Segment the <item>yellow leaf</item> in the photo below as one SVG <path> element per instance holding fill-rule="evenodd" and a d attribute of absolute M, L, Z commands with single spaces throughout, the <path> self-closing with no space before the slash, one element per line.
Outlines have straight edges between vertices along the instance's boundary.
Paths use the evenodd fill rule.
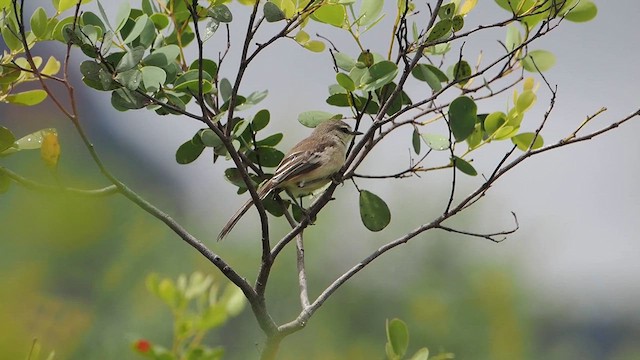
<path fill-rule="evenodd" d="M 48 167 L 54 170 L 57 166 L 61 151 L 60 146 L 58 139 L 57 132 L 51 131 L 43 135 L 42 143 L 41 148 L 41 157 L 47 167 Z"/>
<path fill-rule="evenodd" d="M 466 0 L 460 8 L 459 14 L 464 16 L 465 15 L 469 13 L 476 5 L 477 4 L 477 0 Z"/>
<path fill-rule="evenodd" d="M 51 76 L 57 74 L 61 67 L 61 63 L 56 59 L 52 56 L 50 56 L 45 65 L 41 71 L 42 74 Z"/>

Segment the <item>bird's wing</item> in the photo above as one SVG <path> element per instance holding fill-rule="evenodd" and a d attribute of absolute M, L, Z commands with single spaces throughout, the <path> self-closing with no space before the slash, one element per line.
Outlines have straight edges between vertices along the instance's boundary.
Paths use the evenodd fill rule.
<path fill-rule="evenodd" d="M 276 170 L 274 176 L 271 180 L 276 184 L 280 184 L 286 181 L 293 179 L 298 176 L 309 172 L 317 168 L 321 165 L 321 156 L 319 152 L 315 151 L 295 151 L 286 156 L 282 161 Z"/>

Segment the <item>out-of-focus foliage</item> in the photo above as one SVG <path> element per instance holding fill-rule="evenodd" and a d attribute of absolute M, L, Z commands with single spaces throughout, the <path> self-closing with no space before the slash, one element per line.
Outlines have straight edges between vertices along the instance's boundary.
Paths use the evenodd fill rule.
<path fill-rule="evenodd" d="M 173 332 L 174 336 L 171 346 L 162 346 L 145 339 L 138 339 L 133 344 L 134 351 L 148 358 L 160 360 L 180 359 L 201 360 L 220 360 L 225 352 L 222 347 L 212 348 L 201 342 L 209 331 L 224 325 L 229 317 L 237 316 L 243 309 L 246 301 L 242 292 L 230 283 L 222 291 L 220 284 L 215 282 L 212 277 L 196 272 L 187 277 L 181 274 L 175 282 L 168 278 L 161 279 L 158 275 L 154 274 L 149 275 L 146 280 L 147 288 L 170 308 L 173 318 Z"/>

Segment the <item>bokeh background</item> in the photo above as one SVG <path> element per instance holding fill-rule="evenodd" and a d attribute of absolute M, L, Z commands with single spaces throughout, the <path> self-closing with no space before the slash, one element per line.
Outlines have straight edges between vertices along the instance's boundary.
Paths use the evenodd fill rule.
<path fill-rule="evenodd" d="M 303 331 L 286 339 L 281 350 L 281 359 L 383 359 L 386 318 L 401 317 L 411 328 L 411 352 L 426 345 L 434 352 L 454 352 L 457 359 L 640 359 L 640 261 L 639 141 L 640 124 L 636 120 L 600 138 L 535 157 L 499 181 L 478 205 L 451 223 L 458 227 L 480 232 L 506 229 L 512 226 L 511 210 L 519 216 L 520 230 L 501 243 L 438 232 L 427 232 L 367 267 L 326 302 Z M 33 338 L 39 338 L 44 350 L 55 350 L 59 359 L 135 359 L 129 343 L 138 338 L 169 344 L 172 328 L 168 309 L 145 289 L 144 279 L 150 272 L 171 277 L 199 270 L 225 282 L 219 272 L 156 220 L 120 196 L 86 199 L 36 193 L 14 186 L 0 200 L 0 358 L 25 359 Z M 201 126 L 190 120 L 176 116 L 157 117 L 142 111 L 120 113 L 110 108 L 108 95 L 77 85 L 82 117 L 97 150 L 112 171 L 135 190 L 176 218 L 249 279 L 255 278 L 259 254 L 255 213 L 247 216 L 225 243 L 215 243 L 215 234 L 243 200 L 221 176 L 228 164 L 223 161 L 213 164 L 209 153 L 188 166 L 175 164 L 174 151 Z M 600 128 L 636 110 L 640 105 L 636 16 L 640 14 L 640 3 L 629 0 L 598 2 L 599 16 L 587 24 L 565 23 L 535 45 L 557 54 L 558 64 L 545 75 L 558 89 L 557 105 L 543 134 L 549 144 L 569 134 L 584 118 L 604 106 L 609 109 L 585 130 Z M 384 197 L 392 210 L 391 226 L 374 235 L 361 226 L 357 206 L 357 192 L 350 183 L 338 189 L 335 200 L 318 218 L 317 224 L 306 232 L 307 263 L 311 296 L 317 295 L 331 281 L 381 245 L 438 215 L 446 204 L 451 175 L 446 171 L 404 180 L 359 182 L 359 186 Z M 271 130 L 290 133 L 281 146 L 284 150 L 309 132 L 295 120 L 302 110 L 331 110 L 323 101 L 334 78 L 328 53 L 312 54 L 290 41 L 280 41 L 248 72 L 242 92 L 269 89 L 269 97 L 255 109 L 268 108 L 272 115 Z M 57 127 L 62 142 L 61 180 L 70 186 L 95 188 L 107 185 L 66 120 L 47 103 L 33 108 L 0 107 L 0 123 L 20 136 L 45 127 Z M 257 359 L 263 338 L 249 310 L 206 338 L 211 345 L 224 345 L 228 359 Z M 290 248 L 275 267 L 267 298 L 277 322 L 293 320 L 299 310 L 294 254 Z M 409 162 L 410 134 L 401 134 L 383 146 L 361 171 L 376 174 L 395 171 Z M 54 182 L 34 151 L 2 160 L 2 165 L 44 182 Z M 474 60 L 482 49 L 486 60 L 499 51 L 504 28 L 479 34 L 465 44 L 465 55 Z M 482 1 L 467 19 L 467 27 L 500 19 L 505 13 L 492 1 Z M 505 143 L 474 155 L 475 167 L 485 173 L 509 145 Z M 537 105 L 525 119 L 533 130 L 547 107 L 550 94 L 541 87 Z M 372 51 L 383 52 L 386 33 L 373 31 L 363 38 Z M 234 41 L 223 75 L 231 78 L 235 75 L 239 44 Z M 486 111 L 505 106 L 510 93 L 482 103 Z M 460 183 L 462 195 L 481 183 L 481 178 L 465 178 Z M 246 22 L 246 8 L 233 4 L 234 24 Z M 207 50 L 216 55 L 222 33 L 207 43 Z M 285 233 L 283 219 L 275 219 L 273 235 Z M 41 55 L 59 51 L 54 45 L 36 49 Z M 104 2 L 110 15 L 115 13 L 118 2 Z M 78 52 L 72 57 L 76 68 L 84 56 Z M 337 39 L 340 33 L 326 30 L 322 34 Z M 29 6 L 51 6 L 47 3 L 26 1 Z M 346 40 L 336 43 L 348 50 L 352 45 Z M 80 74 L 73 69 L 72 76 L 79 82 Z M 384 28 L 391 15 L 377 27 Z"/>

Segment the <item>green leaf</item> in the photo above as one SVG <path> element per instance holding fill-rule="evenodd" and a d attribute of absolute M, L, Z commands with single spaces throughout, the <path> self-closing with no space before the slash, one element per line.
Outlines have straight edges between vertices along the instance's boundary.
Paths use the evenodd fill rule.
<path fill-rule="evenodd" d="M 441 151 L 449 149 L 450 143 L 447 137 L 441 135 L 435 134 L 430 134 L 424 133 L 426 134 L 421 134 L 421 136 L 427 145 L 432 149 L 437 151 Z"/>
<path fill-rule="evenodd" d="M 429 350 L 426 348 L 421 348 L 412 356 L 410 360 L 428 360 L 429 356 Z"/>
<path fill-rule="evenodd" d="M 33 14 L 30 19 L 31 30 L 38 39 L 42 39 L 46 36 L 47 32 L 48 24 L 48 20 L 46 12 L 43 7 L 38 7 Z"/>
<path fill-rule="evenodd" d="M 312 15 L 314 19 L 320 22 L 332 25 L 338 27 L 342 27 L 345 21 L 346 12 L 345 10 L 345 6 L 340 4 L 326 4 L 317 9 Z"/>
<path fill-rule="evenodd" d="M 459 82 L 462 86 L 468 82 L 468 77 L 472 75 L 472 70 L 469 64 L 466 61 L 462 60 L 454 65 L 453 70 L 453 74 L 454 82 Z"/>
<path fill-rule="evenodd" d="M 519 28 L 515 25 L 512 24 L 507 27 L 507 33 L 505 43 L 506 48 L 510 52 L 522 44 L 522 36 Z"/>
<path fill-rule="evenodd" d="M 17 28 L 12 21 L 8 21 L 5 17 L 5 22 L 1 28 L 1 33 L 4 40 L 5 44 L 12 52 L 22 49 L 22 43 L 20 39 L 15 34 L 19 34 Z"/>
<path fill-rule="evenodd" d="M 244 308 L 246 303 L 244 295 L 242 291 L 237 286 L 231 285 L 227 285 L 221 297 L 220 301 L 225 307 L 226 311 L 229 316 L 236 316 L 240 314 Z"/>
<path fill-rule="evenodd" d="M 384 4 L 384 0 L 362 0 L 361 6 L 359 12 L 357 24 L 361 26 L 365 26 L 371 24 L 377 20 L 383 8 Z"/>
<path fill-rule="evenodd" d="M 129 2 L 130 1 L 125 1 L 120 4 L 116 16 L 116 27 L 113 32 L 117 32 L 123 28 L 128 19 L 131 12 L 131 8 Z"/>
<path fill-rule="evenodd" d="M 211 78 L 215 77 L 217 73 L 217 65 L 213 60 L 207 59 L 202 59 L 202 61 L 203 71 L 204 71 L 209 74 Z M 189 67 L 189 70 L 199 69 L 199 59 L 198 61 L 197 59 L 193 61 Z"/>
<path fill-rule="evenodd" d="M 134 91 L 138 88 L 142 81 L 142 72 L 137 69 L 132 69 L 120 73 L 116 75 L 115 80 L 121 84 L 128 89 Z"/>
<path fill-rule="evenodd" d="M 82 13 L 82 23 L 85 25 L 92 25 L 101 29 L 103 34 L 107 32 L 106 28 L 104 24 L 100 18 L 94 13 L 90 11 L 86 11 Z"/>
<path fill-rule="evenodd" d="M 120 111 L 124 111 L 134 109 L 140 109 L 148 105 L 148 100 L 141 95 L 126 88 L 119 88 L 112 92 L 111 101 L 112 106 L 116 109 Z"/>
<path fill-rule="evenodd" d="M 313 52 L 319 53 L 325 50 L 326 46 L 324 42 L 317 40 L 311 40 L 301 45 L 305 48 Z"/>
<path fill-rule="evenodd" d="M 376 63 L 369 68 L 367 73 L 363 76 L 361 80 L 361 84 L 363 84 L 362 90 L 366 92 L 367 91 L 372 91 L 377 89 L 392 81 L 396 76 L 398 72 L 397 64 L 387 60 Z"/>
<path fill-rule="evenodd" d="M 399 319 L 395 318 L 387 322 L 386 331 L 387 329 L 387 341 L 391 344 L 391 348 L 394 354 L 399 358 L 403 358 L 407 350 L 409 342 L 409 332 L 407 327 L 405 323 Z"/>
<path fill-rule="evenodd" d="M 38 104 L 47 98 L 47 91 L 40 89 L 36 89 L 14 94 L 10 94 L 6 96 L 6 101 L 10 103 L 18 105 L 31 106 Z"/>
<path fill-rule="evenodd" d="M 231 183 L 232 184 L 242 189 L 246 189 L 246 184 L 245 184 L 239 171 L 237 168 L 229 168 L 224 171 L 224 173 L 225 179 Z"/>
<path fill-rule="evenodd" d="M 284 13 L 278 6 L 271 2 L 266 2 L 263 9 L 265 18 L 268 22 L 276 22 L 285 19 L 285 15 Z"/>
<path fill-rule="evenodd" d="M 466 140 L 470 150 L 476 147 L 482 142 L 483 138 L 483 132 L 480 124 L 476 124 L 472 133 Z"/>
<path fill-rule="evenodd" d="M 176 45 L 172 44 L 157 49 L 143 59 L 143 64 L 164 68 L 171 63 L 175 62 L 180 53 L 180 48 Z"/>
<path fill-rule="evenodd" d="M 223 145 L 222 141 L 214 131 L 208 128 L 207 129 L 203 129 L 201 130 L 196 134 L 202 144 L 206 147 L 212 147 L 214 148 Z"/>
<path fill-rule="evenodd" d="M 351 92 L 355 91 L 356 87 L 354 82 L 347 74 L 343 73 L 337 73 L 336 76 L 336 80 L 340 86 L 341 86 L 346 90 Z"/>
<path fill-rule="evenodd" d="M 15 145 L 18 150 L 32 150 L 41 148 L 43 137 L 46 134 L 53 133 L 57 132 L 55 128 L 45 128 L 29 134 L 24 136 L 21 138 L 15 141 Z"/>
<path fill-rule="evenodd" d="M 586 22 L 591 20 L 597 16 L 598 9 L 594 3 L 590 0 L 581 0 L 565 15 L 565 19 L 574 22 Z"/>
<path fill-rule="evenodd" d="M 189 70 L 177 78 L 174 83 L 174 90 L 184 92 L 190 91 L 194 94 L 197 94 L 199 91 L 200 82 L 199 77 L 199 71 L 195 69 L 193 70 Z M 211 92 L 213 89 L 212 79 L 208 73 L 203 71 L 202 74 L 202 90 L 204 94 Z"/>
<path fill-rule="evenodd" d="M 257 132 L 265 128 L 268 124 L 270 120 L 270 114 L 268 110 L 264 109 L 262 109 L 256 113 L 251 121 L 252 127 L 254 132 Z"/>
<path fill-rule="evenodd" d="M 455 7 L 456 7 L 455 3 L 452 2 L 447 4 L 441 5 L 441 6 L 438 11 L 438 16 L 442 19 L 451 19 L 453 16 L 455 12 Z"/>
<path fill-rule="evenodd" d="M 213 8 L 209 10 L 208 15 L 219 22 L 224 23 L 230 23 L 233 19 L 232 13 L 231 12 L 227 6 L 223 4 L 221 4 L 213 7 Z"/>
<path fill-rule="evenodd" d="M 147 91 L 151 92 L 155 92 L 159 90 L 165 82 L 167 76 L 165 71 L 161 68 L 153 66 L 143 66 L 141 70 L 143 84 Z"/>
<path fill-rule="evenodd" d="M 347 55 L 343 52 L 334 52 L 333 54 L 337 67 L 345 71 L 351 71 L 355 65 L 356 64 L 356 60 Z"/>
<path fill-rule="evenodd" d="M 5 127 L 0 126 L 0 152 L 2 152 L 7 149 L 13 146 L 14 142 L 16 141 L 15 137 L 11 131 Z"/>
<path fill-rule="evenodd" d="M 427 41 L 430 42 L 437 40 L 444 37 L 451 32 L 452 26 L 452 21 L 449 19 L 443 19 L 435 24 L 432 28 L 427 38 Z"/>
<path fill-rule="evenodd" d="M 417 64 L 411 72 L 414 77 L 419 80 L 427 82 L 427 83 L 433 91 L 438 91 L 442 89 L 441 83 L 448 81 L 447 77 L 441 70 L 436 67 L 432 65 L 426 64 Z"/>
<path fill-rule="evenodd" d="M 187 164 L 192 162 L 196 160 L 202 153 L 205 147 L 203 144 L 196 144 L 191 139 L 181 145 L 177 150 L 175 157 L 178 164 Z"/>
<path fill-rule="evenodd" d="M 537 98 L 535 93 L 531 90 L 527 90 L 518 96 L 516 103 L 516 108 L 519 113 L 525 113 L 535 102 Z"/>
<path fill-rule="evenodd" d="M 380 231 L 386 227 L 390 223 L 391 217 L 390 211 L 386 203 L 378 196 L 366 190 L 361 190 L 359 197 L 359 203 L 361 219 L 366 228 L 374 232 Z"/>
<path fill-rule="evenodd" d="M 219 92 L 222 99 L 225 102 L 229 100 L 232 94 L 233 90 L 233 88 L 230 82 L 227 78 L 224 78 L 220 80 L 219 85 Z"/>
<path fill-rule="evenodd" d="M 415 128 L 412 134 L 412 145 L 414 150 L 416 154 L 420 154 L 421 146 L 421 139 L 420 133 Z"/>
<path fill-rule="evenodd" d="M 456 156 L 454 156 L 452 162 L 453 160 L 453 165 L 459 170 L 464 173 L 471 176 L 475 176 L 478 174 L 474 167 L 468 162 Z"/>
<path fill-rule="evenodd" d="M 278 133 L 271 135 L 264 139 L 259 141 L 258 140 L 256 146 L 264 146 L 273 147 L 277 145 L 283 138 L 283 134 L 281 133 Z"/>
<path fill-rule="evenodd" d="M 457 15 L 452 18 L 452 22 L 451 27 L 452 25 L 452 30 L 455 32 L 459 31 L 463 28 L 464 24 L 464 20 L 463 16 L 459 15 Z"/>
<path fill-rule="evenodd" d="M 274 167 L 278 166 L 284 157 L 284 153 L 272 147 L 268 147 L 258 147 L 257 149 L 249 151 L 247 154 L 248 159 L 255 163 L 260 165 L 264 167 Z"/>
<path fill-rule="evenodd" d="M 310 128 L 315 128 L 317 125 L 334 117 L 336 115 L 331 113 L 323 111 L 305 111 L 307 112 L 300 113 L 298 117 L 298 121 L 303 125 Z"/>
<path fill-rule="evenodd" d="M 264 90 L 262 91 L 258 91 L 252 92 L 247 98 L 246 96 L 246 101 L 241 105 L 237 106 L 236 110 L 245 110 L 259 103 L 263 100 L 268 96 L 268 90 Z"/>
<path fill-rule="evenodd" d="M 534 150 L 541 148 L 544 144 L 543 138 L 538 133 L 537 137 L 535 133 L 522 133 L 512 137 L 511 139 L 514 145 L 516 145 L 520 150 L 524 151 L 528 151 L 530 147 Z M 533 141 L 533 146 L 531 145 Z M 534 141 L 535 137 L 535 143 Z"/>
<path fill-rule="evenodd" d="M 530 72 L 539 72 L 537 71 L 543 72 L 548 70 L 555 65 L 556 60 L 554 55 L 550 52 L 545 50 L 535 50 L 528 53 L 526 57 L 522 59 L 522 65 L 524 69 Z"/>
<path fill-rule="evenodd" d="M 145 48 L 141 46 L 138 46 L 126 52 L 116 67 L 116 72 L 121 72 L 129 70 L 137 66 L 140 62 L 144 56 Z"/>
<path fill-rule="evenodd" d="M 167 15 L 160 13 L 155 13 L 151 15 L 150 14 L 150 19 L 153 23 L 154 27 L 158 30 L 162 30 L 166 28 L 170 23 L 170 21 Z"/>
<path fill-rule="evenodd" d="M 368 68 L 372 66 L 373 65 L 375 60 L 373 54 L 368 50 L 366 50 L 361 52 L 361 53 L 358 57 L 358 62 L 362 63 L 363 64 Z"/>
<path fill-rule="evenodd" d="M 145 14 L 144 14 L 140 16 L 135 20 L 135 25 L 123 41 L 126 45 L 132 42 L 140 36 L 146 25 L 149 20 L 147 15 Z"/>
<path fill-rule="evenodd" d="M 502 126 L 507 122 L 506 114 L 502 112 L 495 112 L 490 114 L 485 118 L 484 123 L 484 129 L 487 135 L 491 136 L 493 134 Z"/>
<path fill-rule="evenodd" d="M 477 107 L 474 101 L 470 98 L 465 96 L 461 96 L 452 101 L 448 111 L 451 130 L 457 142 L 463 141 L 473 132 L 477 117 Z"/>

